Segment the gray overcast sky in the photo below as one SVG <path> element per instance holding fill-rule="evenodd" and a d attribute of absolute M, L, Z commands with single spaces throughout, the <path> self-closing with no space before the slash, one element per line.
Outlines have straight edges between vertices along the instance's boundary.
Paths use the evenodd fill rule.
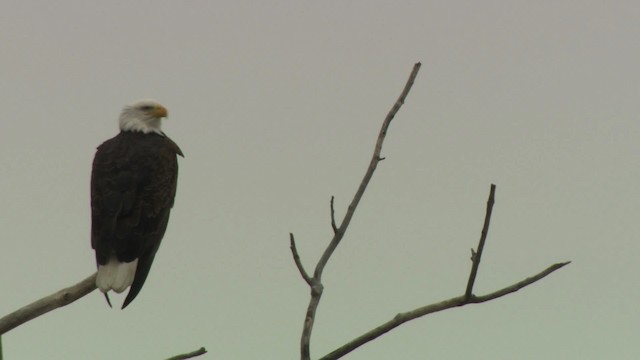
<path fill-rule="evenodd" d="M 288 248 L 288 232 L 295 233 L 303 261 L 311 270 L 330 238 L 329 198 L 335 194 L 337 215 L 342 216 L 367 166 L 379 127 L 416 61 L 424 65 L 406 104 L 392 123 L 381 162 L 346 236 L 324 273 L 325 290 L 312 339 L 312 355 L 320 356 L 400 312 L 462 294 L 469 269 L 469 249 L 477 245 L 490 183 L 497 183 L 497 203 L 475 291 L 481 295 L 533 275 L 556 261 L 573 260 L 572 264 L 539 283 L 495 302 L 452 310 L 412 322 L 347 356 L 351 359 L 640 359 L 639 268 L 640 203 L 638 154 L 639 124 L 640 5 L 633 1 L 262 1 L 3 1 L 0 6 L 0 103 L 2 111 L 0 126 L 0 229 L 0 316 L 84 278 L 96 269 L 90 244 L 89 178 L 95 147 L 117 133 L 117 115 L 124 104 L 151 96 L 167 106 L 171 114 L 163 129 L 184 149 L 177 199 L 167 233 L 142 292 L 126 311 L 109 309 L 98 292 L 13 330 L 2 338 L 6 359 L 160 359 L 204 346 L 211 352 L 202 359 L 295 359 L 309 292 L 294 266 Z"/>

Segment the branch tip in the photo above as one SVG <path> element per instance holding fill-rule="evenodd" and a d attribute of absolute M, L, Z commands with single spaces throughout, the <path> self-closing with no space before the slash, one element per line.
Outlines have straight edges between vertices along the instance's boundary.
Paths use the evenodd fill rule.
<path fill-rule="evenodd" d="M 192 352 L 178 355 L 172 357 L 167 359 L 168 360 L 184 360 L 196 357 L 207 353 L 207 350 L 203 347 L 201 347 L 201 348 Z"/>

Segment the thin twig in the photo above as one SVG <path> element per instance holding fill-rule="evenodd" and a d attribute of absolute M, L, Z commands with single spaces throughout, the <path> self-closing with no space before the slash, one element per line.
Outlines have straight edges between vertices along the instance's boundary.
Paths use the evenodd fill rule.
<path fill-rule="evenodd" d="M 206 349 L 202 346 L 201 348 L 192 352 L 178 355 L 172 357 L 167 359 L 168 360 L 183 360 L 188 359 L 202 355 L 207 353 Z"/>
<path fill-rule="evenodd" d="M 290 233 L 290 247 L 294 261 L 302 277 L 310 286 L 312 285 L 312 281 L 310 277 L 304 268 L 297 250 L 293 233 Z"/>
<path fill-rule="evenodd" d="M 521 281 L 499 290 L 482 296 L 472 296 L 468 303 L 480 303 L 496 299 L 500 297 L 504 296 L 517 291 L 531 284 L 540 280 L 555 271 L 571 263 L 571 261 L 565 261 L 567 262 L 557 263 L 548 267 L 548 268 L 537 274 Z"/>
<path fill-rule="evenodd" d="M 310 360 L 310 340 L 317 308 L 323 291 L 323 287 L 321 281 L 323 271 L 329 259 L 345 234 L 350 222 L 368 184 L 378 164 L 383 158 L 380 157 L 382 147 L 389 125 L 404 102 L 415 80 L 421 65 L 420 63 L 416 63 L 399 97 L 388 113 L 383 123 L 376 142 L 374 151 L 368 168 L 351 202 L 339 227 L 336 227 L 333 215 L 333 197 L 331 202 L 332 218 L 332 226 L 334 229 L 334 235 L 318 262 L 310 282 L 305 279 L 311 288 L 311 298 L 308 305 L 301 338 L 301 360 Z M 301 267 L 296 263 L 300 271 Z"/>
<path fill-rule="evenodd" d="M 486 213 L 482 231 L 478 246 L 477 251 L 474 252 L 472 248 L 472 268 L 469 277 L 465 293 L 465 297 L 469 299 L 472 295 L 472 291 L 480 262 L 489 228 L 493 206 L 495 202 L 495 195 L 496 185 L 492 183 L 490 189 L 490 194 L 487 202 Z"/>
<path fill-rule="evenodd" d="M 506 295 L 517 291 L 540 280 L 555 271 L 570 263 L 571 262 L 561 262 L 553 265 L 533 276 L 494 292 L 481 296 L 474 296 L 468 297 L 464 295 L 422 307 L 406 312 L 397 314 L 393 319 L 365 333 L 321 358 L 320 360 L 331 360 L 338 359 L 359 347 L 377 338 L 382 335 L 407 322 L 426 315 L 456 307 L 460 307 L 469 304 L 486 302 Z"/>
<path fill-rule="evenodd" d="M 52 294 L 23 307 L 0 319 L 0 335 L 5 333 L 22 324 L 48 312 L 57 308 L 65 306 L 92 292 L 96 287 L 95 280 L 97 274 L 93 274 L 75 285 L 58 291 Z"/>
<path fill-rule="evenodd" d="M 335 235 L 339 231 L 336 225 L 335 216 L 334 200 L 334 196 L 331 196 L 330 204 L 330 208 L 331 224 L 334 234 Z"/>

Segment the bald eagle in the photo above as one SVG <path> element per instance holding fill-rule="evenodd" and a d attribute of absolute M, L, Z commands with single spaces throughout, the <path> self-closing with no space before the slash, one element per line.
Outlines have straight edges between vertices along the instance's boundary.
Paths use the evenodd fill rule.
<path fill-rule="evenodd" d="M 124 107 L 119 118 L 120 133 L 99 146 L 94 157 L 91 180 L 91 197 L 92 219 L 91 246 L 94 250 L 98 269 L 96 285 L 104 294 L 109 305 L 108 291 L 112 290 L 119 293 L 131 287 L 122 306 L 123 310 L 139 293 L 148 275 L 150 268 L 165 232 L 176 192 L 178 169 L 177 155 L 184 156 L 179 147 L 161 131 L 161 119 L 168 116 L 166 108 L 154 101 L 144 100 Z"/>

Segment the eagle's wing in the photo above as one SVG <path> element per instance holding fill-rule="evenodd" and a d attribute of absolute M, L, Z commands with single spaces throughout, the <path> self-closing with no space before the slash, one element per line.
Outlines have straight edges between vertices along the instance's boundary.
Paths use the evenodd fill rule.
<path fill-rule="evenodd" d="M 118 261 L 129 263 L 138 259 L 131 287 L 123 305 L 123 309 L 135 298 L 140 291 L 147 277 L 154 258 L 166 230 L 171 208 L 173 204 L 177 185 L 177 162 L 176 155 L 179 150 L 171 140 L 153 134 L 144 141 L 137 141 L 133 146 L 123 146 L 115 141 L 108 141 L 99 147 L 95 157 L 92 175 L 92 246 L 96 251 L 96 260 L 99 265 L 105 265 L 114 254 Z"/>

